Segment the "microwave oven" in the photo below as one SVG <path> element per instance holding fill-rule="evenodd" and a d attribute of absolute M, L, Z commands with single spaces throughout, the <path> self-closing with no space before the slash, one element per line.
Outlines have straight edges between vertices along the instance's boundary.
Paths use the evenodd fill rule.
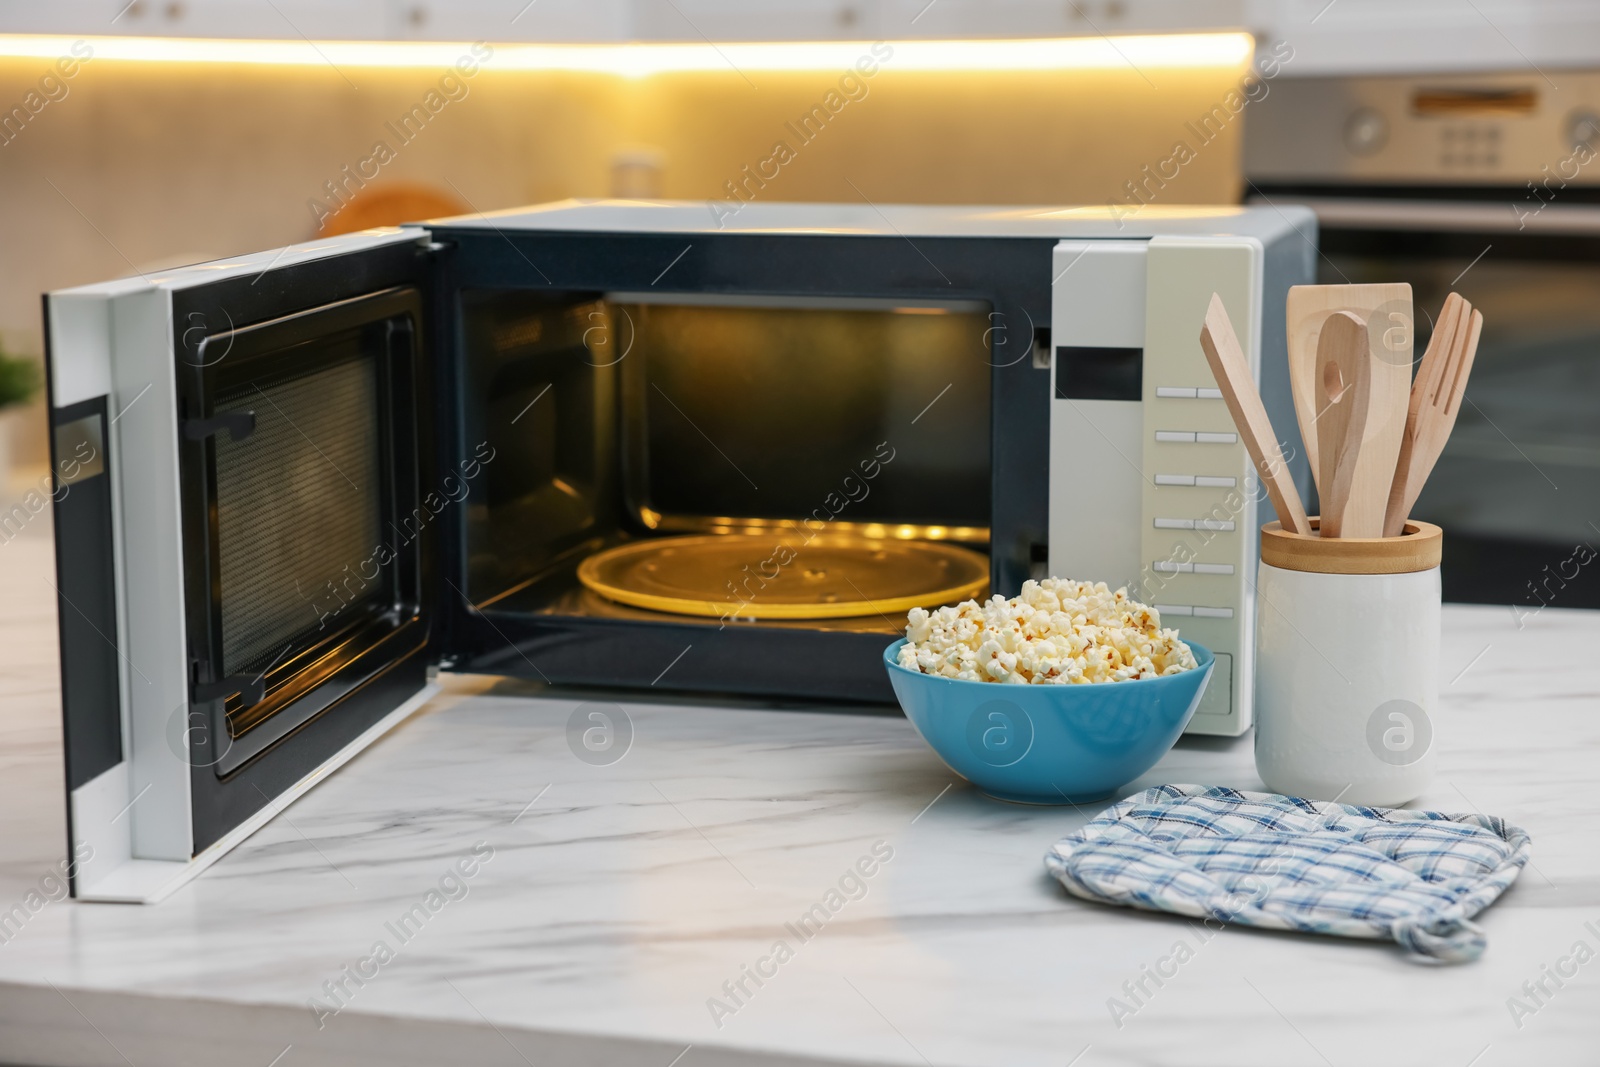
<path fill-rule="evenodd" d="M 1017 592 L 1023 580 L 1052 574 L 1124 585 L 1217 655 L 1218 668 L 1190 730 L 1236 736 L 1250 724 L 1254 569 L 1263 496 L 1197 342 L 1205 306 L 1219 292 L 1238 330 L 1303 491 L 1310 487 L 1292 413 L 1284 353 L 1286 289 L 1314 279 L 1315 221 L 1302 209 L 1149 206 L 1130 211 L 758 203 L 719 221 L 699 203 L 571 202 L 364 233 L 46 295 L 69 826 L 78 898 L 148 902 L 167 894 L 428 699 L 438 669 L 510 675 L 551 683 L 868 703 L 893 700 L 879 659 L 911 603 Z"/>

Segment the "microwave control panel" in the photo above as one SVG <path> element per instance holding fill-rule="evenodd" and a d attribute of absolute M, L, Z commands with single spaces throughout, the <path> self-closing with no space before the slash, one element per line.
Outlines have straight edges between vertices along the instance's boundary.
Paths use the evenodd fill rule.
<path fill-rule="evenodd" d="M 1106 582 L 1157 608 L 1164 623 L 1215 652 L 1218 665 L 1187 732 L 1236 736 L 1252 723 L 1254 591 L 1261 489 L 1199 344 L 1200 326 L 1213 291 L 1220 294 L 1259 377 L 1263 247 L 1252 238 L 1162 237 L 1143 240 L 1063 240 L 1053 253 L 1048 569 L 1053 576 Z"/>

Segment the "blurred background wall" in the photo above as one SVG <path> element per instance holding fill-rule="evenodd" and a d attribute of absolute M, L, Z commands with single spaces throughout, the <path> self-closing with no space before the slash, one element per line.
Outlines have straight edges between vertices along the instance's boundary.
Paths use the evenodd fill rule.
<path fill-rule="evenodd" d="M 756 195 L 769 200 L 1094 204 L 1127 197 L 1125 183 L 1171 155 L 1175 141 L 1198 142 L 1187 129 L 1237 87 L 1247 68 L 932 73 L 897 69 L 891 54 L 849 87 L 851 98 L 806 142 L 796 133 L 801 119 L 839 87 L 844 70 L 664 73 L 645 77 L 496 70 L 492 55 L 406 143 L 391 126 L 438 87 L 444 69 L 232 66 L 89 60 L 0 152 L 0 338 L 11 351 L 41 352 L 40 294 L 47 290 L 313 239 L 320 232 L 312 200 L 338 207 L 324 183 L 341 181 L 384 140 L 394 155 L 360 194 L 363 201 L 401 185 L 418 208 L 484 211 L 568 197 L 646 195 L 719 201 L 783 141 L 794 154 Z M 1238 125 L 1233 121 L 1159 192 L 1162 204 L 1237 202 L 1240 190 Z M 44 465 L 42 400 L 7 420 L 19 471 Z M 0 59 L 0 103 L 20 101 L 51 65 L 47 60 Z M 330 230 L 364 217 L 360 201 L 326 219 Z"/>

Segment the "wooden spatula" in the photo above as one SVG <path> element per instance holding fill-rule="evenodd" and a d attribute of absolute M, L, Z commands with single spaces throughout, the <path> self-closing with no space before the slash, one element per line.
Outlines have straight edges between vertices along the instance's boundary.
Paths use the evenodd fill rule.
<path fill-rule="evenodd" d="M 1306 451 L 1313 473 L 1320 479 L 1321 466 L 1315 421 L 1321 369 L 1317 354 L 1319 331 L 1331 312 L 1349 311 L 1368 324 L 1370 350 L 1371 396 L 1364 438 L 1345 516 L 1345 537 L 1376 537 L 1381 535 L 1391 482 L 1405 425 L 1413 359 L 1411 333 L 1413 309 L 1410 285 L 1402 283 L 1293 286 L 1288 293 L 1286 311 L 1291 389 Z"/>
<path fill-rule="evenodd" d="M 1482 329 L 1482 315 L 1455 292 L 1447 298 L 1411 392 L 1406 428 L 1386 510 L 1383 536 L 1400 536 L 1407 517 L 1454 427 Z"/>
<path fill-rule="evenodd" d="M 1362 319 L 1351 313 L 1342 311 L 1331 314 L 1321 326 L 1317 350 L 1319 373 L 1316 420 L 1321 504 L 1321 537 L 1377 536 L 1353 532 L 1346 520 L 1369 413 L 1372 387 L 1368 330 Z"/>
<path fill-rule="evenodd" d="M 1236 334 L 1219 295 L 1213 293 L 1200 336 L 1200 342 L 1217 383 L 1247 450 L 1276 510 L 1283 529 L 1292 533 L 1310 533 L 1310 527 L 1302 501 L 1288 473 L 1284 457 Z"/>

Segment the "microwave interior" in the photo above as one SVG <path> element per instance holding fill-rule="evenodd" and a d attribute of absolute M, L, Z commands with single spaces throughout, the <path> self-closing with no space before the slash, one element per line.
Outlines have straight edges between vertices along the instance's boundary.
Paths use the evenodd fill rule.
<path fill-rule="evenodd" d="M 467 491 L 464 538 L 466 597 L 510 644 L 497 666 L 517 674 L 533 631 L 516 624 L 549 617 L 675 624 L 689 629 L 739 627 L 888 634 L 903 626 L 904 611 L 796 619 L 694 614 L 618 601 L 585 585 L 578 574 L 585 560 L 622 545 L 669 537 L 736 538 L 754 561 L 787 544 L 800 551 L 817 536 L 881 545 L 928 542 L 956 545 L 987 558 L 990 532 L 991 420 L 990 306 L 983 302 L 762 297 L 643 293 L 468 290 L 460 294 L 462 453 L 485 459 Z M 713 560 L 703 571 L 708 602 L 729 597 L 741 573 Z"/>

